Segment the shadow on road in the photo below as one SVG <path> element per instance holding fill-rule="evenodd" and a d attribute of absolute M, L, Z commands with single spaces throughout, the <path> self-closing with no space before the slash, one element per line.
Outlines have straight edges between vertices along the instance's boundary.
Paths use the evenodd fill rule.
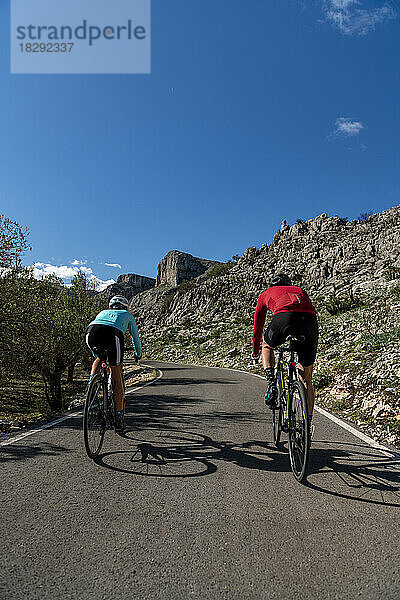
<path fill-rule="evenodd" d="M 173 429 L 184 425 L 197 427 L 211 423 L 218 423 L 222 425 L 230 422 L 239 423 L 250 423 L 259 422 L 259 417 L 252 411 L 220 411 L 206 410 L 205 406 L 219 405 L 219 399 L 215 397 L 206 397 L 202 395 L 198 397 L 185 395 L 181 396 L 174 394 L 141 394 L 136 396 L 132 395 L 127 398 L 127 405 L 126 422 L 129 430 L 138 431 L 145 429 L 164 430 Z"/>
<path fill-rule="evenodd" d="M 128 450 L 104 453 L 96 461 L 99 466 L 116 471 L 134 475 L 154 477 L 184 478 L 211 475 L 226 463 L 231 463 L 243 469 L 254 469 L 260 471 L 286 472 L 290 476 L 289 458 L 287 452 L 279 452 L 272 444 L 265 441 L 253 440 L 238 444 L 231 441 L 217 441 L 209 436 L 197 433 L 171 429 L 157 435 L 150 431 L 141 439 L 136 431 L 127 431 L 125 438 L 132 444 Z M 307 485 L 308 489 L 364 503 L 400 507 L 400 496 L 399 463 L 394 459 L 386 458 L 366 445 L 328 442 L 317 442 L 317 447 L 313 448 L 310 457 L 309 475 Z"/>
<path fill-rule="evenodd" d="M 243 444 L 237 444 L 231 441 L 217 441 L 208 436 L 197 433 L 175 430 L 171 430 L 157 435 L 155 440 L 151 442 L 139 439 L 134 432 L 127 432 L 126 439 L 132 442 L 131 450 L 103 453 L 96 459 L 96 463 L 100 466 L 116 471 L 144 476 L 178 478 L 197 477 L 216 473 L 218 463 L 232 463 L 243 468 L 265 471 L 288 471 L 289 467 L 287 456 L 277 451 L 264 442 L 247 442 Z"/>
<path fill-rule="evenodd" d="M 184 386 L 193 385 L 211 384 L 218 385 L 231 385 L 240 384 L 239 380 L 210 379 L 200 378 L 189 378 L 184 377 L 174 378 L 169 378 L 164 376 L 158 381 L 164 386 L 168 386 L 172 385 L 176 387 L 184 385 Z"/>
<path fill-rule="evenodd" d="M 40 456 L 55 456 L 71 452 L 71 450 L 59 445 L 41 442 L 41 444 L 23 445 L 6 445 L 1 448 L 0 457 L 0 464 L 10 460 L 22 461 Z"/>
<path fill-rule="evenodd" d="M 385 456 L 368 445 L 352 443 L 325 441 L 318 441 L 310 454 L 309 473 L 307 484 L 309 488 L 334 496 L 356 500 L 360 502 L 400 507 L 400 464 L 398 459 Z"/>

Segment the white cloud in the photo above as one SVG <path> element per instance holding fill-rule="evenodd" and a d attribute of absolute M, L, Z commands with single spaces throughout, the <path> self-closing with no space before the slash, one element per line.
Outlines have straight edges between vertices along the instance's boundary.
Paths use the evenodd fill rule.
<path fill-rule="evenodd" d="M 360 121 L 356 121 L 349 118 L 343 117 L 339 117 L 335 123 L 336 128 L 333 133 L 330 137 L 353 137 L 359 134 L 364 127 Z"/>
<path fill-rule="evenodd" d="M 33 274 L 36 279 L 40 279 L 46 276 L 51 275 L 55 275 L 60 278 L 64 280 L 70 279 L 80 272 L 80 271 L 84 273 L 89 276 L 92 274 L 92 270 L 90 268 L 82 266 L 82 267 L 62 265 L 58 266 L 49 264 L 49 263 L 36 262 L 33 266 Z"/>
<path fill-rule="evenodd" d="M 360 0 L 324 0 L 323 5 L 323 9 L 325 20 L 329 22 L 345 35 L 355 35 L 363 36 L 374 30 L 378 24 L 389 20 L 393 20 L 397 18 L 397 14 L 394 8 L 386 0 L 382 6 L 372 9 L 366 9 L 360 8 L 362 5 Z"/>
<path fill-rule="evenodd" d="M 105 281 L 98 278 L 94 275 L 90 276 L 90 280 L 94 285 L 95 283 L 95 289 L 100 292 L 110 285 L 111 285 L 117 282 L 113 279 L 105 280 Z"/>
<path fill-rule="evenodd" d="M 83 260 L 79 260 L 75 259 L 71 262 L 71 265 L 77 266 L 80 265 L 85 265 L 87 264 L 87 260 L 81 261 Z"/>
<path fill-rule="evenodd" d="M 112 267 L 120 269 L 122 269 L 122 266 L 120 264 L 116 263 L 106 263 L 108 262 L 104 263 L 105 266 Z"/>
<path fill-rule="evenodd" d="M 53 265 L 49 263 L 37 262 L 32 265 L 33 270 L 33 274 L 36 279 L 42 279 L 42 278 L 50 275 L 54 275 L 60 278 L 68 285 L 69 285 L 71 279 L 80 272 L 84 273 L 86 275 L 97 291 L 101 291 L 110 285 L 115 283 L 115 279 L 103 280 L 96 276 L 91 268 L 84 266 L 83 261 L 73 260 L 72 265 Z"/>

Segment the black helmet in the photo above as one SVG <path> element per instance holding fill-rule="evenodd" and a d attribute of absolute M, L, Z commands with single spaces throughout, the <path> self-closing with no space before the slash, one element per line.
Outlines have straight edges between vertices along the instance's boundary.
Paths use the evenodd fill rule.
<path fill-rule="evenodd" d="M 279 273 L 279 274 L 275 274 L 272 278 L 270 282 L 270 287 L 277 286 L 290 286 L 293 284 L 287 274 Z"/>

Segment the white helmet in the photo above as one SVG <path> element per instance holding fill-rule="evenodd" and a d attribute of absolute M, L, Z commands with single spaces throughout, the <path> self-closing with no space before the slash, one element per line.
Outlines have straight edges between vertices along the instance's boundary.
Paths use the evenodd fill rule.
<path fill-rule="evenodd" d="M 129 305 L 129 302 L 127 298 L 123 296 L 117 295 L 111 298 L 109 302 L 109 308 L 115 308 L 128 309 Z"/>

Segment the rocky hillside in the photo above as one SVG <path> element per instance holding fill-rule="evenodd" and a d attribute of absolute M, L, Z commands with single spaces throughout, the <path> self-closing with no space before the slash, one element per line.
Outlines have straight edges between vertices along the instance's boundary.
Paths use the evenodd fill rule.
<path fill-rule="evenodd" d="M 236 263 L 212 264 L 198 278 L 181 280 L 165 277 L 157 280 L 157 286 L 134 296 L 131 302 L 131 309 L 135 315 L 149 356 L 159 358 L 249 369 L 253 313 L 258 296 L 267 286 L 272 274 L 278 271 L 288 272 L 296 282 L 307 290 L 319 311 L 321 334 L 315 378 L 319 404 L 339 413 L 381 439 L 393 444 L 400 443 L 399 425 L 400 397 L 400 206 L 387 211 L 352 221 L 323 214 L 308 221 L 299 221 L 291 227 L 284 221 L 270 244 L 265 244 L 260 248 L 249 248 Z M 173 252 L 178 264 L 180 253 Z"/>
<path fill-rule="evenodd" d="M 146 290 L 154 287 L 156 282 L 154 278 L 147 277 L 135 274 L 125 274 L 119 276 L 116 283 L 109 286 L 98 295 L 108 300 L 115 295 L 123 295 L 129 300 L 134 296 Z"/>

